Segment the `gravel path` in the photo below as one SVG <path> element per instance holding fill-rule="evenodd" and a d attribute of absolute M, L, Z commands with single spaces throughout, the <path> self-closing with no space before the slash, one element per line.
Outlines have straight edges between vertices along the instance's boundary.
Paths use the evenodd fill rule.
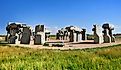
<path fill-rule="evenodd" d="M 15 46 L 26 47 L 40 49 L 57 49 L 62 50 L 75 49 L 81 49 L 90 48 L 103 47 L 110 46 L 114 45 L 121 44 L 121 42 L 117 41 L 119 42 L 111 43 L 107 43 L 99 44 L 95 44 L 94 45 L 93 40 L 87 40 L 80 43 L 70 43 L 66 41 L 54 40 L 50 40 L 52 41 L 48 41 L 48 43 L 53 43 L 62 42 L 66 42 L 64 44 L 66 45 L 63 47 L 51 47 L 39 45 L 33 45 L 33 44 L 32 40 L 31 43 L 29 45 L 21 44 L 10 44 L 11 46 Z"/>

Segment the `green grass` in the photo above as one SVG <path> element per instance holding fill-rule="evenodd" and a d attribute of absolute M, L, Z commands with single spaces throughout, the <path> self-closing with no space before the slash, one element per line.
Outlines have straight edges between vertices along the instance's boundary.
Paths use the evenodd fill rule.
<path fill-rule="evenodd" d="M 56 37 L 56 35 L 50 35 L 50 37 Z"/>
<path fill-rule="evenodd" d="M 25 48 L 17 47 L 19 46 L 14 47 L 7 45 L 2 45 L 1 43 L 0 48 L 0 70 L 120 70 L 121 68 L 121 45 L 109 46 L 111 47 L 89 49 L 79 50 L 45 50 Z"/>

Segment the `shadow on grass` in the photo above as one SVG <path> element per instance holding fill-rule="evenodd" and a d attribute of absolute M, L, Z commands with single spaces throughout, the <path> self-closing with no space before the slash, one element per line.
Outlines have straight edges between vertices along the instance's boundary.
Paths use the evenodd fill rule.
<path fill-rule="evenodd" d="M 8 43 L 0 43 L 0 46 L 6 46 L 11 47 Z"/>
<path fill-rule="evenodd" d="M 21 46 L 15 45 L 17 46 L 12 46 L 14 47 L 23 49 L 27 49 L 27 50 L 32 48 L 28 47 Z"/>

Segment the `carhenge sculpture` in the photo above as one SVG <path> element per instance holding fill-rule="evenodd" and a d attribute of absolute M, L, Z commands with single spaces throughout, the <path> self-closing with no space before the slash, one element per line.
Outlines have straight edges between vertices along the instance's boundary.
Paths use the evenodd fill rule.
<path fill-rule="evenodd" d="M 41 44 L 39 45 L 43 44 L 42 45 L 47 41 L 49 40 L 50 31 L 45 28 L 44 25 L 37 25 L 35 28 L 35 32 L 33 32 L 31 28 L 25 24 L 20 23 L 16 22 L 9 22 L 9 23 L 6 28 L 7 33 L 6 40 L 9 44 L 20 44 L 18 43 L 23 44 L 30 44 L 30 41 L 33 40 L 34 42 L 34 44 Z"/>
<path fill-rule="evenodd" d="M 30 42 L 31 31 L 30 27 L 29 27 L 24 24 L 23 24 L 16 22 L 9 22 L 9 23 L 6 28 L 7 32 L 6 41 L 8 41 L 8 43 L 13 44 L 18 43 L 19 40 L 21 44 L 29 44 Z"/>

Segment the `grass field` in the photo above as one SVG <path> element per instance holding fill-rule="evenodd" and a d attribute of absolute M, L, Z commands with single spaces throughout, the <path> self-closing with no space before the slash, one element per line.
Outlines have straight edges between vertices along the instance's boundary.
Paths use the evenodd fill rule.
<path fill-rule="evenodd" d="M 13 47 L 1 44 L 0 47 L 0 70 L 120 70 L 121 68 L 121 45 L 109 46 L 111 47 L 105 48 L 97 48 L 93 49 L 75 50 L 46 50 L 34 49 L 18 47 L 19 46 Z"/>

